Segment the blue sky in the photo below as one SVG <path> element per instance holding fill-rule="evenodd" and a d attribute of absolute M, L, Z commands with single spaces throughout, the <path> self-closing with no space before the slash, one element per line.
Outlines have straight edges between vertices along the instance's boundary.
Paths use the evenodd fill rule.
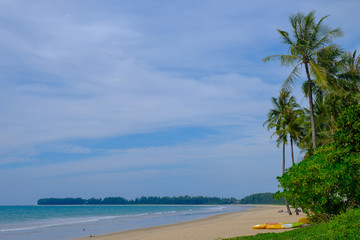
<path fill-rule="evenodd" d="M 199 195 L 241 198 L 249 194 L 277 190 L 276 176 L 281 174 L 281 152 L 262 125 L 271 106 L 270 98 L 278 95 L 281 84 L 291 69 L 280 67 L 279 63 L 262 64 L 261 60 L 266 56 L 286 52 L 275 29 L 289 30 L 288 15 L 315 10 L 318 17 L 330 15 L 326 22 L 332 28 L 341 27 L 346 35 L 338 41 L 347 51 L 359 49 L 360 1 L 241 1 L 237 0 L 207 1 L 147 1 L 143 0 L 125 1 L 106 0 L 102 1 L 83 0 L 73 1 L 0 0 L 0 185 L 1 193 L 0 204 L 35 204 L 37 199 L 45 197 L 95 197 L 118 196 L 133 198 L 145 195 L 171 196 L 178 195 Z M 298 101 L 305 104 L 307 100 L 298 93 Z"/>

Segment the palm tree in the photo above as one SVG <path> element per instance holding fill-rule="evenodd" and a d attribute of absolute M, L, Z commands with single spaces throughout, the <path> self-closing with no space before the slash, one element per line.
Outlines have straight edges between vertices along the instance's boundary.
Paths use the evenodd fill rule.
<path fill-rule="evenodd" d="M 357 82 L 358 83 L 360 75 L 360 55 L 357 55 L 357 51 L 355 50 L 354 52 L 350 52 L 344 53 L 341 62 L 343 63 L 344 69 L 343 77 L 347 79 L 355 79 Z"/>
<path fill-rule="evenodd" d="M 296 102 L 294 97 L 289 95 L 291 93 L 283 89 L 280 93 L 279 98 L 272 97 L 272 103 L 274 108 L 268 112 L 268 119 L 264 123 L 264 125 L 267 125 L 268 130 L 275 128 L 275 130 L 272 136 L 277 135 L 278 137 L 276 141 L 278 148 L 282 144 L 283 151 L 282 166 L 282 172 L 284 175 L 285 169 L 285 146 L 288 142 L 288 135 L 290 135 L 291 146 L 292 160 L 294 165 L 293 144 L 293 140 L 297 141 L 300 137 L 298 129 L 299 121 L 297 117 L 300 112 L 294 108 L 299 108 L 299 106 Z M 285 198 L 285 202 L 290 216 L 292 214 L 287 201 Z"/>
<path fill-rule="evenodd" d="M 288 109 L 287 115 L 285 116 L 286 124 L 286 131 L 289 135 L 290 141 L 291 150 L 292 162 L 293 166 L 295 163 L 294 156 L 294 152 L 293 148 L 294 144 L 298 144 L 302 138 L 303 132 L 303 130 L 304 112 L 296 102 Z"/>
<path fill-rule="evenodd" d="M 360 97 L 359 98 L 360 92 L 360 55 L 356 55 L 356 50 L 353 52 L 348 52 L 343 54 L 340 62 L 342 65 L 341 73 L 337 77 L 344 83 L 342 88 L 343 92 L 342 92 L 345 99 L 346 105 L 358 104 Z"/>
<path fill-rule="evenodd" d="M 335 131 L 337 118 L 342 109 L 355 104 L 359 104 L 360 96 L 360 57 L 355 55 L 357 51 L 345 53 L 339 50 L 331 54 L 324 52 L 319 53 L 317 61 L 320 66 L 327 69 L 326 79 L 328 83 L 326 86 L 322 86 L 316 85 L 312 80 L 312 92 L 314 96 L 314 105 L 313 109 L 316 120 L 316 126 L 315 124 L 317 143 L 319 145 L 324 145 L 330 143 L 332 140 L 332 135 Z M 303 82 L 303 91 L 306 97 L 309 95 L 308 88 L 308 82 Z M 305 138 L 311 140 L 311 131 L 310 135 Z"/>
<path fill-rule="evenodd" d="M 317 53 L 326 51 L 329 52 L 335 51 L 337 47 L 331 43 L 334 38 L 342 35 L 342 31 L 338 29 L 329 30 L 322 22 L 329 16 L 322 17 L 316 24 L 315 19 L 315 12 L 311 11 L 307 16 L 301 13 L 291 15 L 289 19 L 292 27 L 292 36 L 286 31 L 278 30 L 284 43 L 288 45 L 290 54 L 286 55 L 275 55 L 269 56 L 263 59 L 264 62 L 277 59 L 281 61 L 281 64 L 287 66 L 296 65 L 282 87 L 289 90 L 294 84 L 294 80 L 300 77 L 301 69 L 304 65 L 308 83 L 308 95 L 310 111 L 313 149 L 317 147 L 316 139 L 315 120 L 313 108 L 312 80 L 311 76 L 315 77 L 316 84 L 320 86 L 326 85 L 326 69 L 317 64 Z"/>

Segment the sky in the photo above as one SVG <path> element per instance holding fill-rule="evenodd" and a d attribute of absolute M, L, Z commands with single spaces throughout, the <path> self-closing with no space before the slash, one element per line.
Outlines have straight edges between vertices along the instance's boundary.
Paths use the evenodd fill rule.
<path fill-rule="evenodd" d="M 277 148 L 275 140 L 263 125 L 271 105 L 271 97 L 278 96 L 281 85 L 292 69 L 280 66 L 279 62 L 263 63 L 262 59 L 270 54 L 287 54 L 287 47 L 282 44 L 276 29 L 290 31 L 288 16 L 300 12 L 307 13 L 315 9 L 317 18 L 330 15 L 324 22 L 332 28 L 342 27 L 345 36 L 335 41 L 348 51 L 360 49 L 359 13 L 360 4 L 358 0 L 299 1 L 189 0 L 156 1 L 136 0 L 79 0 L 75 1 L 53 0 L 0 0 L 0 205 L 36 204 L 37 199 L 51 197 L 63 197 L 102 198 L 110 196 L 120 196 L 130 199 L 143 196 L 176 196 L 180 195 L 230 197 L 241 198 L 257 192 L 274 192 L 278 190 L 277 176 L 282 172 L 282 150 Z M 296 88 L 297 101 L 305 106 L 307 101 Z M 289 147 L 287 153 L 287 164 L 290 164 Z M 299 162 L 301 158 L 298 150 L 295 157 Z"/>

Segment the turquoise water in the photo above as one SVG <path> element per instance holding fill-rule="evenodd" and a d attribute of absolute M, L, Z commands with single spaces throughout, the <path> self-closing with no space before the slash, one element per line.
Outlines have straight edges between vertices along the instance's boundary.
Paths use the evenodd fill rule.
<path fill-rule="evenodd" d="M 199 219 L 218 214 L 239 211 L 245 211 L 249 207 L 239 206 L 198 206 L 178 205 L 174 206 L 162 205 L 108 206 L 100 206 L 0 206 L 0 240 L 62 240 L 93 235 L 97 235 L 139 228 L 155 226 Z"/>

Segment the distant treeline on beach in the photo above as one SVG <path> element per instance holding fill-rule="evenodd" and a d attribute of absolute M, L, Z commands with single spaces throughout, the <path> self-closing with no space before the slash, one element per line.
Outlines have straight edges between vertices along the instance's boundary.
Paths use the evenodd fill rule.
<path fill-rule="evenodd" d="M 269 192 L 267 193 L 259 193 L 250 195 L 240 200 L 240 204 L 268 204 L 281 205 L 285 204 L 284 199 L 282 198 L 279 200 L 275 200 L 273 197 L 274 194 Z"/>
<path fill-rule="evenodd" d="M 47 198 L 39 199 L 37 203 L 39 205 L 120 205 L 155 204 L 162 204 L 175 205 L 180 204 L 185 205 L 189 205 L 210 204 L 208 205 L 217 204 L 284 204 L 283 198 L 278 201 L 273 199 L 273 193 L 257 193 L 246 197 L 240 200 L 233 198 L 206 197 L 200 196 L 194 196 L 160 197 L 153 196 L 145 197 L 145 196 L 131 200 L 126 199 L 122 197 L 117 197 L 95 198 L 86 199 L 80 198 Z"/>
<path fill-rule="evenodd" d="M 39 199 L 37 203 L 39 205 L 125 205 L 148 204 L 181 204 L 185 205 L 212 204 L 237 204 L 241 201 L 234 198 L 203 197 L 199 196 L 194 197 L 190 196 L 166 197 L 157 197 L 151 196 L 147 197 L 143 196 L 144 197 L 137 198 L 133 200 L 128 200 L 122 197 L 117 197 L 95 198 L 86 199 L 78 198 L 47 198 Z"/>

